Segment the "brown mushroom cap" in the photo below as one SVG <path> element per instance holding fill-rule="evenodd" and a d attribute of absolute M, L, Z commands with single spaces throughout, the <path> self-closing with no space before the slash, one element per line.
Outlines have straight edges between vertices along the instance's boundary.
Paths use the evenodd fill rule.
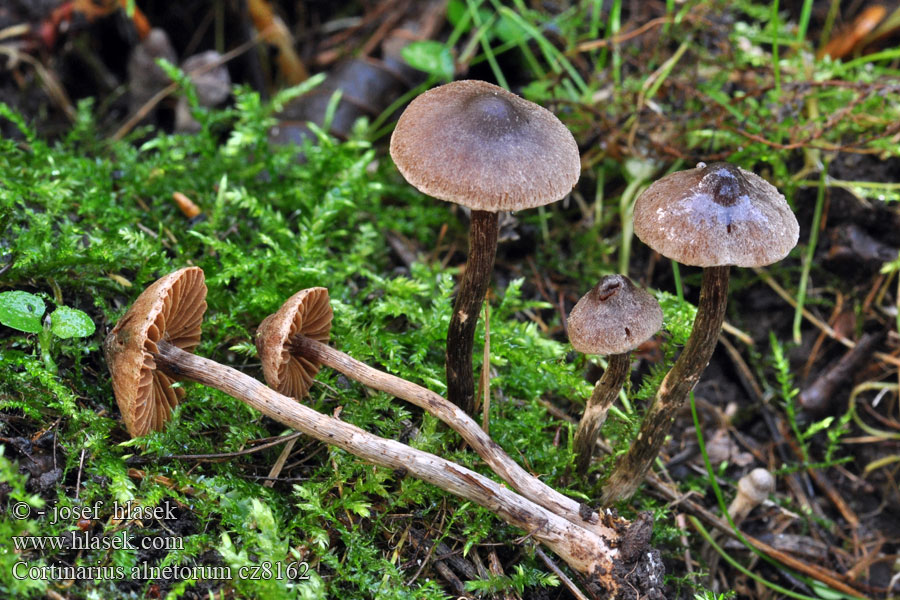
<path fill-rule="evenodd" d="M 609 275 L 602 278 L 594 288 L 580 299 L 571 312 L 568 319 L 568 336 L 573 347 L 581 353 L 609 355 L 629 352 L 654 335 L 662 325 L 663 316 L 660 306 L 654 297 L 646 291 L 634 285 L 630 279 L 622 275 Z"/>
<path fill-rule="evenodd" d="M 306 395 L 321 365 L 291 352 L 291 339 L 298 334 L 326 344 L 329 339 L 333 314 L 330 304 L 327 288 L 317 287 L 299 291 L 286 301 L 278 311 L 264 319 L 258 328 L 256 344 L 262 363 L 264 378 L 269 386 L 282 394 L 299 399 Z"/>
<path fill-rule="evenodd" d="M 115 396 L 127 428 L 133 438 L 162 428 L 185 393 L 182 388 L 172 388 L 173 378 L 157 370 L 153 354 L 158 352 L 157 343 L 165 341 L 187 352 L 193 351 L 200 342 L 202 319 L 206 309 L 206 288 L 203 271 L 197 267 L 188 267 L 166 275 L 146 288 L 108 335 L 104 343 L 104 351 L 111 375 Z"/>
<path fill-rule="evenodd" d="M 580 159 L 577 145 L 570 131 L 549 111 L 499 87 L 482 81 L 464 80 L 437 87 L 417 97 L 402 114 L 391 138 L 390 153 L 401 173 L 411 185 L 430 196 L 463 205 L 475 210 L 494 212 L 532 208 L 559 200 L 572 190 L 580 175 Z"/>
<path fill-rule="evenodd" d="M 634 232 L 642 241 L 662 255 L 684 264 L 704 267 L 734 265 L 745 267 L 763 266 L 782 260 L 798 242 L 799 224 L 782 194 L 768 182 L 751 172 L 727 163 L 699 164 L 696 168 L 670 174 L 655 182 L 637 198 L 634 208 Z"/>

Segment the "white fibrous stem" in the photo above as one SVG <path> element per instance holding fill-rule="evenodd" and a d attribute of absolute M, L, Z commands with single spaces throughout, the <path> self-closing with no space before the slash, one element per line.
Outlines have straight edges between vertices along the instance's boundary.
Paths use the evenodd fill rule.
<path fill-rule="evenodd" d="M 323 343 L 298 335 L 291 339 L 291 351 L 311 361 L 323 364 L 369 387 L 392 394 L 421 408 L 450 426 L 476 451 L 494 472 L 526 498 L 580 526 L 608 539 L 616 539 L 616 531 L 601 523 L 596 512 L 557 491 L 528 472 L 517 463 L 464 411 L 443 397 L 428 389 L 403 379 L 375 369 Z"/>
<path fill-rule="evenodd" d="M 613 599 L 624 592 L 625 580 L 629 574 L 618 548 L 620 541 L 617 536 L 610 538 L 603 537 L 560 516 L 477 473 L 440 457 L 408 446 L 399 442 L 379 437 L 350 424 L 322 414 L 275 391 L 249 376 L 210 360 L 185 352 L 170 344 L 161 341 L 154 356 L 158 367 L 174 376 L 208 385 L 236 398 L 273 419 L 325 443 L 333 445 L 379 466 L 400 470 L 490 510 L 508 523 L 526 531 L 528 535 L 554 551 L 572 568 L 587 575 Z"/>

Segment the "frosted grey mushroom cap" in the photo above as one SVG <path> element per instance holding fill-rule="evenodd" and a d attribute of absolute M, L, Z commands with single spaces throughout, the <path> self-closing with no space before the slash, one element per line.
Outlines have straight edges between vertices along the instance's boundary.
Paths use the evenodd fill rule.
<path fill-rule="evenodd" d="M 634 208 L 634 233 L 646 244 L 664 256 L 687 265 L 705 267 L 734 265 L 742 267 L 755 267 L 767 265 L 783 259 L 798 242 L 799 226 L 783 195 L 772 185 L 755 174 L 729 163 L 699 164 L 696 168 L 670 174 L 655 182 L 637 198 Z"/>
<path fill-rule="evenodd" d="M 493 212 L 518 210 L 536 207 L 560 200 L 572 190 L 580 175 L 580 159 L 577 145 L 571 133 L 550 111 L 490 83 L 474 80 L 462 80 L 439 86 L 417 97 L 402 114 L 391 138 L 390 153 L 400 172 L 409 183 L 425 194 L 477 210 Z"/>
<path fill-rule="evenodd" d="M 650 338 L 661 328 L 663 319 L 661 308 L 655 298 L 646 291 L 636 286 L 629 278 L 622 275 L 609 275 L 602 278 L 594 288 L 580 299 L 571 312 L 568 319 L 568 336 L 573 347 L 581 353 L 604 355 L 619 354 L 631 351 Z"/>

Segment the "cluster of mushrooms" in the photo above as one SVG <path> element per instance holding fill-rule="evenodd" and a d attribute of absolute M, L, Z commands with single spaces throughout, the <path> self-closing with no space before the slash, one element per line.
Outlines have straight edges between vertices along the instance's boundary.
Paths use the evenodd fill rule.
<path fill-rule="evenodd" d="M 580 158 L 574 137 L 552 113 L 498 87 L 481 81 L 459 81 L 435 88 L 414 100 L 402 115 L 391 140 L 390 152 L 404 178 L 424 193 L 471 208 L 470 249 L 454 305 L 447 339 L 446 362 L 448 397 L 373 368 L 329 346 L 332 313 L 326 288 L 302 289 L 259 325 L 256 342 L 267 386 L 246 374 L 191 353 L 200 342 L 201 322 L 206 309 L 204 274 L 198 267 L 188 267 L 165 276 L 147 288 L 111 331 L 104 344 L 116 398 L 128 430 L 133 437 L 161 429 L 186 391 L 172 382 L 192 380 L 219 389 L 283 424 L 380 466 L 398 469 L 487 508 L 551 549 L 608 597 L 661 597 L 663 568 L 658 552 L 649 547 L 649 529 L 625 521 L 606 508 L 599 512 L 554 490 L 510 458 L 472 418 L 475 402 L 472 356 L 475 329 L 491 276 L 497 243 L 498 212 L 536 207 L 563 198 L 572 190 L 580 175 Z M 696 168 L 668 175 L 652 185 L 635 201 L 634 233 L 653 249 L 683 264 L 705 267 L 698 310 L 690 340 L 665 378 L 644 419 L 637 440 L 619 460 L 604 489 L 601 506 L 632 496 L 662 445 L 676 413 L 709 361 L 724 318 L 730 265 L 759 266 L 782 259 L 798 241 L 798 225 L 783 196 L 762 178 L 730 164 L 699 164 Z M 605 277 L 576 304 L 568 320 L 570 342 L 580 353 L 608 355 L 608 367 L 594 389 L 574 438 L 578 472 L 586 472 L 605 417 L 631 370 L 630 352 L 659 331 L 664 317 L 655 299 L 622 274 Z M 412 403 L 449 425 L 511 489 L 448 460 L 372 434 L 300 403 L 323 364 L 365 385 Z"/>

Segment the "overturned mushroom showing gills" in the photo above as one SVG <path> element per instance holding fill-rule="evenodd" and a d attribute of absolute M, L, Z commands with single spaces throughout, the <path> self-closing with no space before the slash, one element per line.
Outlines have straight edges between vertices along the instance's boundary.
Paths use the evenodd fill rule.
<path fill-rule="evenodd" d="M 472 357 L 476 325 L 490 280 L 497 246 L 499 211 L 513 211 L 536 207 L 560 200 L 572 190 L 580 175 L 580 160 L 577 145 L 571 133 L 551 112 L 488 82 L 468 80 L 450 83 L 433 89 L 417 97 L 401 115 L 390 142 L 390 153 L 400 172 L 409 183 L 424 193 L 471 209 L 468 257 L 454 305 L 447 337 L 446 369 L 449 400 L 470 414 L 474 414 L 475 398 Z"/>
<path fill-rule="evenodd" d="M 629 278 L 622 275 L 604 276 L 593 289 L 580 299 L 571 312 L 568 321 L 568 336 L 574 349 L 585 354 L 609 355 L 608 365 L 603 375 L 596 384 L 575 434 L 574 443 L 577 471 L 583 475 L 587 472 L 595 444 L 608 412 L 629 374 L 631 351 L 654 335 L 661 328 L 663 316 L 658 302 L 647 292 L 635 286 Z"/>
<path fill-rule="evenodd" d="M 610 521 L 609 528 L 613 535 L 604 537 L 575 524 L 479 474 L 437 456 L 371 434 L 353 425 L 319 413 L 275 391 L 241 372 L 182 350 L 175 344 L 161 339 L 153 345 L 143 348 L 152 360 L 145 361 L 151 378 L 155 369 L 170 377 L 193 381 L 207 385 L 239 399 L 269 417 L 325 443 L 334 445 L 377 465 L 393 469 L 399 469 L 492 511 L 509 524 L 523 529 L 536 540 L 545 544 L 574 569 L 586 575 L 610 598 L 632 598 L 635 592 L 657 598 L 662 597 L 662 564 L 658 552 L 647 549 L 628 563 L 617 546 L 623 523 Z M 139 310 L 131 310 L 125 315 L 107 340 L 107 345 L 127 344 L 132 337 L 148 327 L 142 325 L 148 314 L 143 305 L 155 306 L 160 295 L 166 295 L 173 286 L 172 276 L 184 277 L 183 271 L 162 279 L 164 284 L 150 286 L 135 303 Z M 131 367 L 130 363 L 111 360 L 109 364 L 114 380 L 122 375 L 117 370 Z M 113 384 L 117 394 L 127 393 L 121 385 Z"/>
<path fill-rule="evenodd" d="M 723 322 L 726 308 L 730 265 L 745 267 L 764 266 L 783 259 L 797 243 L 799 232 L 798 224 L 783 195 L 773 186 L 757 175 L 728 163 L 700 164 L 694 169 L 673 173 L 655 182 L 636 199 L 634 210 L 634 233 L 646 244 L 664 256 L 687 265 L 704 267 L 697 313 L 691 334 L 681 354 L 663 380 L 652 404 L 646 414 L 635 442 L 619 460 L 604 489 L 602 500 L 604 505 L 630 497 L 640 484 L 663 444 L 677 412 L 700 377 L 711 357 Z"/>
<path fill-rule="evenodd" d="M 184 389 L 171 387 L 176 379 L 172 374 L 158 371 L 155 359 L 159 344 L 169 344 L 189 352 L 200 343 L 202 319 L 206 309 L 206 288 L 202 270 L 196 267 L 188 267 L 169 274 L 158 280 L 145 290 L 107 336 L 104 345 L 104 352 L 111 373 L 114 392 L 127 429 L 133 438 L 161 429 L 169 419 L 172 411 L 185 394 Z"/>
<path fill-rule="evenodd" d="M 327 289 L 318 287 L 299 291 L 286 301 L 278 311 L 264 319 L 257 331 L 256 345 L 261 359 L 265 379 L 269 386 L 285 395 L 300 399 L 307 395 L 313 380 L 320 369 L 321 363 L 291 351 L 291 344 L 295 336 L 302 336 L 324 344 L 328 342 L 333 316 Z"/>
<path fill-rule="evenodd" d="M 533 476 L 512 459 L 469 415 L 443 397 L 428 389 L 403 379 L 373 368 L 325 344 L 328 338 L 332 316 L 327 289 L 319 287 L 300 291 L 285 302 L 279 310 L 264 320 L 257 333 L 257 346 L 268 384 L 281 393 L 299 398 L 305 396 L 314 375 L 323 364 L 365 385 L 410 402 L 441 420 L 459 434 L 499 476 L 525 497 L 551 511 L 600 535 L 615 535 L 600 522 L 598 514 L 593 511 L 585 512 L 585 506 L 562 494 Z M 288 382 L 302 379 L 302 385 Z M 292 371 L 302 374 L 298 376 L 289 375 Z"/>
<path fill-rule="evenodd" d="M 326 288 L 314 288 L 299 291 L 284 304 L 288 309 L 269 316 L 259 325 L 256 341 L 265 379 L 268 385 L 284 395 L 300 400 L 306 396 L 320 365 L 300 356 L 292 355 L 289 351 L 290 338 L 295 335 L 304 335 L 323 343 L 328 342 L 333 315 Z M 278 472 L 293 449 L 296 439 L 292 439 L 285 446 L 269 477 Z M 275 482 L 270 478 L 264 485 L 270 485 Z"/>

